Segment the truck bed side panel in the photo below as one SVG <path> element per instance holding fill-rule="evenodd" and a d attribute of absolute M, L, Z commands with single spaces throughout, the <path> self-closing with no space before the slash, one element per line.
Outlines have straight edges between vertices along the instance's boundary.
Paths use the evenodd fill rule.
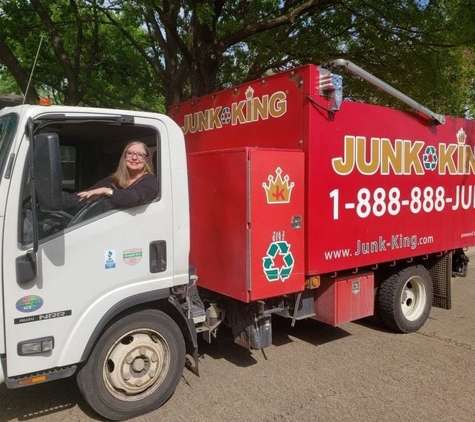
<path fill-rule="evenodd" d="M 300 151 L 273 150 L 242 148 L 240 149 L 190 154 L 188 158 L 190 181 L 191 250 L 190 263 L 196 267 L 199 286 L 245 302 L 272 297 L 303 290 L 305 265 L 303 213 L 304 209 L 304 154 Z"/>
<path fill-rule="evenodd" d="M 475 124 L 463 119 L 447 118 L 445 125 L 432 125 L 425 117 L 384 107 L 345 102 L 339 111 L 330 119 L 314 107 L 310 111 L 311 119 L 308 148 L 308 273 L 321 273 L 401 259 L 475 244 Z"/>
<path fill-rule="evenodd" d="M 475 244 L 475 123 L 464 119 L 447 118 L 444 125 L 433 124 L 426 116 L 385 107 L 344 101 L 337 112 L 328 111 L 331 101 L 319 90 L 320 70 L 316 66 L 308 65 L 181 104 L 172 108 L 170 113 L 184 131 L 188 152 L 219 150 L 247 147 L 301 149 L 305 152 L 305 166 L 306 274 L 321 274 L 455 249 Z"/>

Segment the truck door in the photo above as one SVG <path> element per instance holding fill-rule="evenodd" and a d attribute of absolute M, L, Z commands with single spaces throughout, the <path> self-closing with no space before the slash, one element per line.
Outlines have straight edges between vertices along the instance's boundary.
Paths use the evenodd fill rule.
<path fill-rule="evenodd" d="M 3 239 L 5 285 L 7 376 L 11 377 L 53 368 L 65 367 L 84 359 L 85 348 L 94 331 L 98 331 L 110 316 L 139 302 L 154 300 L 173 285 L 173 246 L 172 195 L 168 143 L 166 125 L 162 121 L 141 117 L 129 118 L 126 126 L 102 121 L 95 116 L 82 117 L 62 115 L 62 123 L 54 122 L 56 114 L 51 122 L 36 126 L 43 132 L 53 131 L 58 134 L 63 158 L 63 207 L 61 212 L 38 211 L 39 245 L 37 255 L 37 276 L 32 280 L 21 284 L 15 262 L 31 248 L 32 240 L 30 215 L 31 211 L 31 194 L 28 187 L 29 175 L 28 166 L 29 142 L 25 135 L 21 144 L 13 171 L 5 219 L 5 234 Z M 145 142 L 155 153 L 159 184 L 159 195 L 153 202 L 128 209 L 114 209 L 110 207 L 97 207 L 92 212 L 77 200 L 76 192 L 86 189 L 100 177 L 107 176 L 117 165 L 126 143 L 136 139 Z"/>
<path fill-rule="evenodd" d="M 12 113 L 0 116 L 0 256 L 2 256 L 2 252 L 4 221 L 6 201 L 9 185 L 10 172 L 8 163 L 11 161 L 9 152 L 18 121 L 18 116 Z M 0 355 L 5 354 L 5 345 L 3 332 L 4 326 L 4 317 L 3 300 L 0 300 Z M 4 280 L 2 268 L 2 261 L 0 258 L 0 295 L 3 291 L 2 286 L 2 281 Z M 2 380 L 2 370 L 0 367 L 0 383 Z"/>

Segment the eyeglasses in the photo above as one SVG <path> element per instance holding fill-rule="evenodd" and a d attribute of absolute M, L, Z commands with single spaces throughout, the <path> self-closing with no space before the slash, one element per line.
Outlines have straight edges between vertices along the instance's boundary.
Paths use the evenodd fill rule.
<path fill-rule="evenodd" d="M 143 160 L 148 157 L 148 155 L 144 153 L 139 152 L 127 151 L 125 153 L 125 157 L 128 158 L 133 158 L 134 156 L 139 160 Z"/>

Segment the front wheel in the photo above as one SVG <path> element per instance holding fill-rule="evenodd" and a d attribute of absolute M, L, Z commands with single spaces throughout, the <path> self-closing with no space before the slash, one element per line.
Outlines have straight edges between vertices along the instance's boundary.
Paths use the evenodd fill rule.
<path fill-rule="evenodd" d="M 160 407 L 173 393 L 182 373 L 185 362 L 185 345 L 182 333 L 174 321 L 163 312 L 156 310 L 145 310 L 127 316 L 118 320 L 108 327 L 97 343 L 88 361 L 78 374 L 77 380 L 80 391 L 90 406 L 100 415 L 110 420 L 123 420 L 147 413 Z"/>
<path fill-rule="evenodd" d="M 432 305 L 433 291 L 432 280 L 426 268 L 421 265 L 409 267 L 403 269 L 384 280 L 379 287 L 377 297 L 377 303 L 378 315 L 383 323 L 389 328 L 397 332 L 405 333 L 414 332 L 420 329 L 425 323 L 429 315 Z"/>

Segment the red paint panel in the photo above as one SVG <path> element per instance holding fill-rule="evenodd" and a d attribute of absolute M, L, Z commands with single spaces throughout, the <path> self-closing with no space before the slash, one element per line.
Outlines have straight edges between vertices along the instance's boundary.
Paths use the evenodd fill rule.
<path fill-rule="evenodd" d="M 180 104 L 170 109 L 170 114 L 184 130 L 188 153 L 251 147 L 286 150 L 299 149 L 305 153 L 305 273 L 309 275 L 329 273 L 469 246 L 475 243 L 475 121 L 447 117 L 445 125 L 435 125 L 425 116 L 389 108 L 344 101 L 339 111 L 328 113 L 329 100 L 319 93 L 319 68 L 309 65 Z"/>
<path fill-rule="evenodd" d="M 247 273 L 246 263 L 247 257 L 246 239 L 247 233 L 247 156 L 246 149 L 230 151 L 221 151 L 212 153 L 192 154 L 188 156 L 190 199 L 190 217 L 191 233 L 190 264 L 196 266 L 199 285 L 206 288 L 246 302 L 248 295 L 246 287 Z"/>
<path fill-rule="evenodd" d="M 233 88 L 185 102 L 170 108 L 169 114 L 183 130 L 188 153 L 244 147 L 302 149 L 305 126 L 302 117 L 303 106 L 308 102 L 305 97 L 308 88 L 303 82 L 312 66 L 306 66 L 299 69 L 237 86 Z"/>
<path fill-rule="evenodd" d="M 445 125 L 431 125 L 427 118 L 388 108 L 347 102 L 343 104 L 341 109 L 332 119 L 328 119 L 316 110 L 312 111 L 312 128 L 308 148 L 308 202 L 307 207 L 308 227 L 308 274 L 318 274 L 343 270 L 468 246 L 475 243 L 475 122 L 459 119 L 447 118 Z"/>
<path fill-rule="evenodd" d="M 250 151 L 250 237 L 251 259 L 250 300 L 256 300 L 294 292 L 302 291 L 304 287 L 304 259 L 305 255 L 304 246 L 304 156 L 303 152 L 255 149 Z M 299 218 L 301 222 L 301 228 L 292 228 L 292 221 Z"/>
<path fill-rule="evenodd" d="M 298 151 L 246 149 L 241 149 L 190 154 L 188 158 L 190 192 L 191 242 L 190 263 L 196 267 L 200 286 L 245 302 L 272 297 L 303 290 L 304 286 L 304 230 L 303 226 L 304 196 L 304 154 Z M 300 217 L 302 227 L 294 229 L 291 225 L 292 217 Z"/>
<path fill-rule="evenodd" d="M 315 314 L 314 319 L 336 326 L 372 315 L 374 311 L 374 277 L 373 273 L 368 272 L 349 277 L 330 279 L 332 278 L 324 278 L 320 287 L 315 290 L 316 295 L 315 300 Z"/>

